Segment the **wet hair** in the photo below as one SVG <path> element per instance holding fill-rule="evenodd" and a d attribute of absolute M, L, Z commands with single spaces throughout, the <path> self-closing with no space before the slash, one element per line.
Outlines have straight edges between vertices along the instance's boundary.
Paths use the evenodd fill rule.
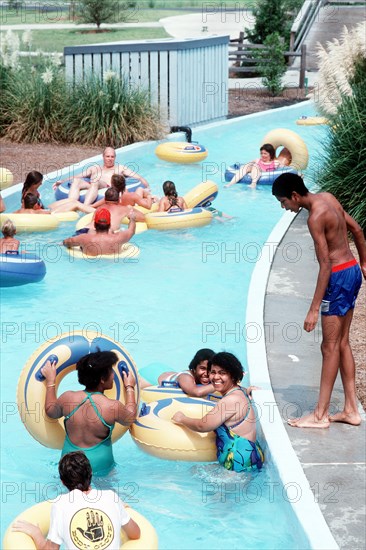
<path fill-rule="evenodd" d="M 270 154 L 270 157 L 272 161 L 275 157 L 275 150 L 272 144 L 266 143 L 267 144 L 263 144 L 260 148 L 260 151 L 264 150 Z"/>
<path fill-rule="evenodd" d="M 108 188 L 105 193 L 105 200 L 107 201 L 114 202 L 118 202 L 119 198 L 119 193 L 118 189 L 114 186 L 113 186 L 109 188 Z"/>
<path fill-rule="evenodd" d="M 208 363 L 208 371 L 210 372 L 212 366 L 214 365 L 219 367 L 225 370 L 231 377 L 234 383 L 239 383 L 242 379 L 245 373 L 242 365 L 238 359 L 232 353 L 226 352 L 220 352 L 215 354 Z"/>
<path fill-rule="evenodd" d="M 37 195 L 30 193 L 26 195 L 23 197 L 24 208 L 29 209 L 33 209 L 36 204 L 38 204 L 38 199 Z"/>
<path fill-rule="evenodd" d="M 200 363 L 206 360 L 209 361 L 215 354 L 216 353 L 212 350 L 207 348 L 203 348 L 203 349 L 198 350 L 191 361 L 188 367 L 190 371 L 194 371 Z"/>
<path fill-rule="evenodd" d="M 111 186 L 117 189 L 119 193 L 123 194 L 126 188 L 126 181 L 124 176 L 120 174 L 113 174 L 111 177 Z"/>
<path fill-rule="evenodd" d="M 110 229 L 111 225 L 109 224 L 102 224 L 94 222 L 94 226 L 97 233 L 108 233 Z"/>
<path fill-rule="evenodd" d="M 86 389 L 94 389 L 98 386 L 102 379 L 107 379 L 111 371 L 113 366 L 118 360 L 117 355 L 111 351 L 98 351 L 84 356 L 76 363 L 76 368 L 78 375 L 78 380 L 80 384 L 85 385 Z"/>
<path fill-rule="evenodd" d="M 58 468 L 61 481 L 66 486 L 69 491 L 76 489 L 83 491 L 87 491 L 90 487 L 92 476 L 92 470 L 90 462 L 84 453 L 80 451 L 68 453 L 61 458 Z"/>
<path fill-rule="evenodd" d="M 38 184 L 42 183 L 43 179 L 43 175 L 40 172 L 36 171 L 32 171 L 27 174 L 25 181 L 24 181 L 22 190 L 21 199 L 23 201 L 29 190 L 32 186 Z"/>
<path fill-rule="evenodd" d="M 7 219 L 3 225 L 1 230 L 5 238 L 6 237 L 12 237 L 15 235 L 16 231 L 16 227 L 13 222 L 9 219 Z"/>
<path fill-rule="evenodd" d="M 177 201 L 178 195 L 175 185 L 172 181 L 166 180 L 163 184 L 163 191 L 169 202 L 171 207 L 175 206 L 179 206 Z"/>
<path fill-rule="evenodd" d="M 272 188 L 272 195 L 279 197 L 285 197 L 291 199 L 293 191 L 297 193 L 301 196 L 305 196 L 310 192 L 305 185 L 303 179 L 298 174 L 288 173 L 284 173 L 279 176 L 273 183 Z"/>

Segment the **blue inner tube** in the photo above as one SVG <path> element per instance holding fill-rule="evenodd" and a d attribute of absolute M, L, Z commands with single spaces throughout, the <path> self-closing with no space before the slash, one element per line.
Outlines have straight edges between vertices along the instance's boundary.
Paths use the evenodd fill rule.
<path fill-rule="evenodd" d="M 298 172 L 296 169 L 290 166 L 291 167 L 284 167 L 276 169 L 272 171 L 267 172 L 263 172 L 257 183 L 264 185 L 270 185 L 274 182 L 277 177 L 284 173 L 293 173 L 297 174 Z M 225 172 L 225 181 L 229 182 L 240 168 L 244 164 L 235 163 L 227 168 Z M 250 174 L 246 174 L 238 183 L 251 184 L 252 179 Z"/>
<path fill-rule="evenodd" d="M 18 286 L 41 281 L 45 277 L 46 271 L 46 267 L 44 262 L 40 257 L 35 254 L 29 253 L 6 253 L 4 254 L 0 254 L 0 287 L 9 287 Z"/>
<path fill-rule="evenodd" d="M 69 197 L 69 193 L 72 181 L 70 180 L 64 182 L 56 188 L 55 193 L 55 199 L 60 200 L 65 199 Z M 139 179 L 131 177 L 127 177 L 126 180 L 126 190 L 131 192 L 135 191 L 139 187 L 143 187 Z M 108 188 L 103 188 L 98 191 L 98 195 L 94 202 L 104 198 L 105 192 Z M 87 190 L 82 190 L 79 197 L 79 201 L 83 203 L 85 199 L 85 197 Z M 90 182 L 90 178 L 83 177 L 83 181 Z"/>

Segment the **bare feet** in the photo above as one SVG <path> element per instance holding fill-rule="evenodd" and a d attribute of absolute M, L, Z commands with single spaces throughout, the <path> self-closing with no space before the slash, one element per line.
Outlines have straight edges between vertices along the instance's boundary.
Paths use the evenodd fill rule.
<path fill-rule="evenodd" d="M 330 422 L 328 417 L 322 418 L 324 419 L 319 419 L 316 417 L 314 412 L 310 413 L 310 414 L 300 418 L 290 419 L 286 420 L 288 424 L 293 427 L 304 428 L 315 428 L 322 429 L 329 428 Z"/>
<path fill-rule="evenodd" d="M 337 422 L 346 423 L 355 426 L 357 426 L 361 424 L 361 417 L 359 413 L 358 412 L 354 413 L 347 413 L 343 411 L 330 416 L 329 420 L 332 422 Z"/>
<path fill-rule="evenodd" d="M 252 183 L 247 187 L 254 189 L 255 189 L 257 185 L 256 184 L 255 182 L 254 184 Z"/>

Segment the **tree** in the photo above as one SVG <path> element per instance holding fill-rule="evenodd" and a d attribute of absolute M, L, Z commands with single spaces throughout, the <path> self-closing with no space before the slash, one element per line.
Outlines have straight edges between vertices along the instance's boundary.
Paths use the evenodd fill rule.
<path fill-rule="evenodd" d="M 265 49 L 261 50 L 258 56 L 261 60 L 258 66 L 258 71 L 262 78 L 264 86 L 274 95 L 280 94 L 283 89 L 282 78 L 287 69 L 283 52 L 284 45 L 283 44 L 283 40 L 277 32 L 267 36 L 267 37 L 264 41 Z"/>
<path fill-rule="evenodd" d="M 98 32 L 100 29 L 100 24 L 107 22 L 127 21 L 127 13 L 129 9 L 128 3 L 124 4 L 116 0 L 79 0 L 77 11 L 79 23 L 91 23 L 96 24 Z"/>
<path fill-rule="evenodd" d="M 286 0 L 259 0 L 259 2 L 252 13 L 255 18 L 255 23 L 253 29 L 245 28 L 246 37 L 251 42 L 255 44 L 263 44 L 268 36 L 274 33 L 278 33 L 282 37 L 286 39 L 289 32 L 289 24 L 288 19 L 286 16 L 287 4 Z"/>

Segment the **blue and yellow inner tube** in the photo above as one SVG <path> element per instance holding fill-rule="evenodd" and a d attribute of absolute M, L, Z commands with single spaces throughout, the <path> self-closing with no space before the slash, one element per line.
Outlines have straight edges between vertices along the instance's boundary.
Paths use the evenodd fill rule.
<path fill-rule="evenodd" d="M 125 396 L 122 372 L 126 365 L 136 378 L 136 401 L 139 402 L 140 396 L 138 381 L 137 368 L 132 358 L 121 345 L 107 336 L 91 331 L 76 331 L 72 333 L 65 333 L 42 344 L 31 356 L 27 361 L 20 375 L 17 390 L 17 403 L 21 419 L 29 433 L 38 441 L 46 447 L 62 450 L 65 437 L 65 431 L 62 419 L 51 419 L 45 414 L 44 409 L 46 394 L 46 382 L 41 373 L 41 369 L 48 360 L 57 362 L 56 395 L 60 383 L 64 377 L 76 369 L 76 363 L 81 357 L 99 350 L 104 351 L 114 351 L 119 359 L 119 363 L 114 369 L 114 383 L 112 389 L 105 392 L 105 396 L 125 403 Z M 128 427 L 116 424 L 112 433 L 112 442 L 116 441 L 127 431 Z"/>
<path fill-rule="evenodd" d="M 212 221 L 213 217 L 212 213 L 204 208 L 198 207 L 189 209 L 176 211 L 147 213 L 145 216 L 145 220 L 149 229 L 164 230 L 172 230 L 195 227 L 199 227 L 207 225 Z"/>
<path fill-rule="evenodd" d="M 214 432 L 199 433 L 174 423 L 170 420 L 176 412 L 181 411 L 188 416 L 196 418 L 203 418 L 216 404 L 203 399 L 186 396 L 172 399 L 164 399 L 147 404 L 143 404 L 140 414 L 130 429 L 133 440 L 144 452 L 166 460 L 176 460 L 202 462 L 216 461 L 216 438 Z"/>
<path fill-rule="evenodd" d="M 182 163 L 186 164 L 199 162 L 207 158 L 208 152 L 204 146 L 197 143 L 177 142 L 166 142 L 158 145 L 155 150 L 155 153 L 159 159 L 174 163 Z"/>
<path fill-rule="evenodd" d="M 69 180 L 64 182 L 57 187 L 55 191 L 55 197 L 56 201 L 68 198 L 72 181 Z M 131 191 L 135 191 L 138 187 L 142 186 L 141 182 L 136 178 L 130 177 L 126 177 L 126 190 Z M 104 188 L 100 189 L 99 188 L 97 197 L 94 202 L 103 199 L 108 186 Z M 80 190 L 79 201 L 84 203 L 86 192 L 87 194 L 88 189 Z M 91 182 L 89 177 L 83 177 L 77 176 L 87 182 Z"/>

